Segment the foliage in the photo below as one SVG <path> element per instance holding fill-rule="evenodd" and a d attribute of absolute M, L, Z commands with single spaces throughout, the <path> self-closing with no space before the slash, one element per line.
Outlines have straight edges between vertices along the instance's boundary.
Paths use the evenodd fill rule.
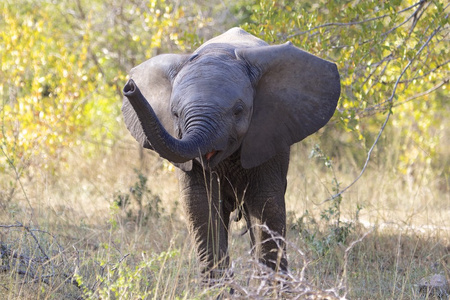
<path fill-rule="evenodd" d="M 404 139 L 400 146 L 399 169 L 405 171 L 412 163 L 430 163 L 436 156 L 445 129 L 440 126 L 448 115 L 448 87 L 449 75 L 448 68 L 450 53 L 446 44 L 449 32 L 448 5 L 441 1 L 416 0 L 402 1 L 357 1 L 351 0 L 306 2 L 294 0 L 258 0 L 253 6 L 253 12 L 245 28 L 269 42 L 279 43 L 288 40 L 308 51 L 319 56 L 336 62 L 340 71 L 342 83 L 342 93 L 336 117 L 343 129 L 359 140 L 364 149 L 372 144 L 380 125 L 381 118 L 387 113 L 395 113 L 391 132 L 398 132 Z"/>
<path fill-rule="evenodd" d="M 98 282 L 94 289 L 90 287 L 81 274 L 75 274 L 76 282 L 83 290 L 84 297 L 87 299 L 140 299 L 158 298 L 158 293 L 161 293 L 159 283 L 161 283 L 160 277 L 166 266 L 167 261 L 175 258 L 180 255 L 179 250 L 172 250 L 170 251 L 151 255 L 151 257 L 146 257 L 141 261 L 135 265 L 131 262 L 127 262 L 127 256 L 112 264 L 105 261 L 101 264 L 103 270 L 96 275 L 96 282 Z"/>
<path fill-rule="evenodd" d="M 123 127 L 120 116 L 121 88 L 131 67 L 162 51 L 182 51 L 185 47 L 185 41 L 193 41 L 193 36 L 186 33 L 178 26 L 181 22 L 187 29 L 197 23 L 197 18 L 186 17 L 184 7 L 162 0 L 153 0 L 148 2 L 110 1 L 97 0 L 91 1 L 33 1 L 29 0 L 11 1 L 7 0 L 0 5 L 0 58 L 2 62 L 0 74 L 1 123 L 0 142 L 2 153 L 0 157 L 0 170 L 5 171 L 10 165 L 22 170 L 32 166 L 42 169 L 52 169 L 64 162 L 69 151 L 83 151 L 88 157 L 106 149 L 117 141 Z"/>
<path fill-rule="evenodd" d="M 2 4 L 2 24 L 1 35 L 2 73 L 0 87 L 2 102 L 2 132 L 1 136 L 2 150 L 12 163 L 27 165 L 33 161 L 38 167 L 48 168 L 50 159 L 61 159 L 64 149 L 70 149 L 80 144 L 82 139 L 92 138 L 91 142 L 102 142 L 111 137 L 111 132 L 117 128 L 117 121 L 111 118 L 114 108 L 110 103 L 116 94 L 111 86 L 106 85 L 101 74 L 90 58 L 90 40 L 86 33 L 75 36 L 67 32 L 68 28 L 58 26 L 63 21 L 53 15 L 58 11 L 43 2 L 26 2 L 21 5 L 6 2 Z M 87 128 L 92 127 L 95 122 L 101 123 L 105 127 L 95 127 L 96 131 L 85 132 Z M 4 171 L 5 166 L 3 159 L 1 166 Z"/>

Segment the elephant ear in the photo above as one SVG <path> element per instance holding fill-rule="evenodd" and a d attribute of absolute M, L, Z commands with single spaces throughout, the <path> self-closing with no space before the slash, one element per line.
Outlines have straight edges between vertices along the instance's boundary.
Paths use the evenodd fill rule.
<path fill-rule="evenodd" d="M 290 146 L 317 131 L 326 124 L 333 115 L 340 95 L 340 78 L 336 65 L 297 48 L 288 42 L 282 45 L 237 49 L 236 54 L 239 59 L 243 59 L 252 68 L 256 69 L 259 74 L 256 84 L 256 93 L 254 101 L 252 120 L 242 145 L 241 152 L 241 163 L 244 168 L 250 168 L 260 165 L 278 153 L 289 151 Z"/>
<path fill-rule="evenodd" d="M 130 72 L 130 78 L 133 79 L 143 95 L 149 103 L 155 112 L 158 118 L 166 130 L 173 136 L 175 136 L 175 130 L 173 120 L 171 116 L 170 99 L 172 91 L 172 80 L 185 63 L 190 57 L 190 55 L 167 54 L 163 54 L 154 57 L 133 68 Z M 154 150 L 145 135 L 142 127 L 134 110 L 127 97 L 123 97 L 122 111 L 125 123 L 132 136 L 137 140 L 139 144 L 145 148 Z M 176 166 L 186 170 L 190 170 L 192 166 L 192 161 L 182 164 L 176 164 Z"/>

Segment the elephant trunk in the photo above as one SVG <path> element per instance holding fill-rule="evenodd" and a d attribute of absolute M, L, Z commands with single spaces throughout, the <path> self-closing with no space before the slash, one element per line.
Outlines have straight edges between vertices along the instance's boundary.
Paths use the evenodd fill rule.
<path fill-rule="evenodd" d="M 170 135 L 159 120 L 154 111 L 137 86 L 131 78 L 125 86 L 123 90 L 124 96 L 126 96 L 134 110 L 147 140 L 151 145 L 152 148 L 162 157 L 174 163 L 184 163 L 211 151 L 210 147 L 205 138 L 200 135 L 188 134 L 182 137 L 182 139 L 177 139 Z"/>

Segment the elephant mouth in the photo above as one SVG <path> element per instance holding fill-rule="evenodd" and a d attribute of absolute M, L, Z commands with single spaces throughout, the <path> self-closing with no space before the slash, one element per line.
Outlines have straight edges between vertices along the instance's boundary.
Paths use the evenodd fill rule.
<path fill-rule="evenodd" d="M 219 151 L 213 150 L 212 151 L 208 153 L 205 155 L 206 161 L 210 162 L 208 161 L 212 160 L 210 159 L 215 156 Z"/>
<path fill-rule="evenodd" d="M 222 157 L 223 151 L 219 150 L 211 150 L 211 151 L 198 158 L 197 157 L 198 162 L 202 164 L 204 168 L 208 169 L 212 169 L 219 164 L 222 159 Z"/>
<path fill-rule="evenodd" d="M 224 159 L 229 155 L 231 149 L 231 153 L 234 153 L 236 147 L 237 141 L 235 138 L 229 138 L 227 142 L 227 144 L 219 146 L 216 148 L 209 151 L 205 154 L 201 156 L 196 158 L 196 159 L 199 163 L 203 165 L 203 167 L 210 170 L 214 168 Z"/>

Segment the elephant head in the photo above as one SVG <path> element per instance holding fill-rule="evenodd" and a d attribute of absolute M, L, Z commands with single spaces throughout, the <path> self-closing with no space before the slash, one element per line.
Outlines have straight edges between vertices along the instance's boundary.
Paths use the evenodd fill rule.
<path fill-rule="evenodd" d="M 192 166 L 192 160 L 197 160 L 212 169 L 236 151 L 240 151 L 241 164 L 245 169 L 260 165 L 281 151 L 287 151 L 290 146 L 318 130 L 327 123 L 334 113 L 340 93 L 340 80 L 336 65 L 297 48 L 290 43 L 272 46 L 238 28 L 234 28 L 204 44 L 191 55 L 166 54 L 154 57 L 131 70 L 129 82 L 124 87 L 124 100 L 122 109 L 126 125 L 132 134 L 142 146 L 153 150 L 182 169 L 189 170 Z"/>

